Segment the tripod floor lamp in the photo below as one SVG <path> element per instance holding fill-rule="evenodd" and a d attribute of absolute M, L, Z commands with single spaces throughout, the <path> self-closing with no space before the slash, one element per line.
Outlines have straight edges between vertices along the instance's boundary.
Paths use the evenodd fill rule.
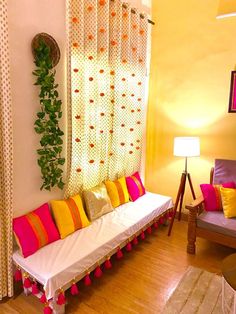
<path fill-rule="evenodd" d="M 187 165 L 188 159 L 188 157 L 191 157 L 200 156 L 200 142 L 199 137 L 178 137 L 174 138 L 174 156 L 185 157 L 185 168 L 183 172 L 182 173 L 180 183 L 176 200 L 174 207 L 174 213 L 171 220 L 168 233 L 168 236 L 170 236 L 174 221 L 175 217 L 178 208 L 179 206 L 179 211 L 178 220 L 182 219 L 181 218 L 181 213 L 184 195 L 185 191 L 186 181 L 188 180 L 189 185 L 192 193 L 193 199 L 196 199 L 191 179 L 190 173 L 188 173 Z"/>

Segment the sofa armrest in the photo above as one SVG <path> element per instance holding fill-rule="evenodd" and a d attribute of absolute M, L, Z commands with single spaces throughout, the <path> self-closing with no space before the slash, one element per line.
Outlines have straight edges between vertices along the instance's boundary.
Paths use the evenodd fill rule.
<path fill-rule="evenodd" d="M 186 205 L 186 209 L 187 209 L 191 212 L 196 212 L 194 213 L 199 214 L 203 211 L 203 207 L 204 199 L 202 195 L 200 196 L 194 200 L 190 204 Z"/>
<path fill-rule="evenodd" d="M 187 234 L 188 241 L 187 248 L 187 252 L 191 254 L 195 254 L 196 231 L 197 223 L 197 217 L 203 210 L 203 203 L 204 201 L 203 196 L 200 196 L 191 203 L 192 204 L 186 205 L 186 207 L 189 211 L 188 220 L 188 236 Z"/>

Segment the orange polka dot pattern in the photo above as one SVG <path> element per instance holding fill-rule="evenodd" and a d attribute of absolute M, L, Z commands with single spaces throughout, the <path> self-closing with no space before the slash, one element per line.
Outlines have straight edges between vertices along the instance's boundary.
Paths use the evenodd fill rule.
<path fill-rule="evenodd" d="M 2 0 L 0 7 L 0 36 L 1 40 L 0 51 L 0 156 L 1 154 L 0 161 L 0 300 L 4 297 L 13 295 L 12 257 L 12 216 L 13 210 L 12 199 L 13 195 L 12 191 L 13 187 L 13 146 L 12 123 L 11 92 L 10 94 L 10 75 L 9 54 L 8 35 L 7 12 L 7 0 Z"/>
<path fill-rule="evenodd" d="M 139 170 L 141 162 L 141 152 L 144 121 L 145 82 L 146 68 L 147 32 L 148 25 L 147 18 L 141 19 L 138 14 L 131 14 L 131 8 L 128 4 L 124 9 L 120 0 L 111 1 L 85 0 L 78 1 L 68 0 L 68 14 L 67 18 L 68 40 L 68 121 L 68 176 L 65 196 L 72 195 L 95 185 L 108 178 L 112 180 L 123 175 L 131 175 L 134 171 Z"/>

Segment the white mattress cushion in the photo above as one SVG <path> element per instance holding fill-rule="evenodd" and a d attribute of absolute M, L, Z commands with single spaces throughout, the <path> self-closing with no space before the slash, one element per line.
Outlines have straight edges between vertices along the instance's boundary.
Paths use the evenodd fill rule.
<path fill-rule="evenodd" d="M 90 267 L 101 259 L 127 239 L 144 227 L 148 223 L 161 214 L 173 206 L 172 198 L 148 192 L 134 202 L 130 202 L 120 206 L 113 211 L 101 217 L 95 221 L 89 226 L 75 232 L 64 239 L 52 243 L 42 248 L 34 254 L 26 258 L 22 257 L 19 250 L 13 253 L 13 260 L 28 273 L 44 286 L 47 299 L 52 298 L 57 290 L 74 279 L 74 277 L 85 272 Z"/>

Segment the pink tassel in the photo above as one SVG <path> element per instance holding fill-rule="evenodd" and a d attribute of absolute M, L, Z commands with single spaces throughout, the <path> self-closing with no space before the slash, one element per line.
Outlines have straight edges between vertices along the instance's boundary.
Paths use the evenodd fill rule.
<path fill-rule="evenodd" d="M 59 305 L 64 305 L 66 302 L 65 295 L 63 291 L 62 291 L 58 294 L 57 303 Z"/>
<path fill-rule="evenodd" d="M 39 292 L 39 290 L 36 282 L 35 281 L 32 285 L 32 293 L 33 295 L 37 295 Z"/>
<path fill-rule="evenodd" d="M 96 278 L 100 278 L 101 277 L 103 273 L 100 267 L 101 266 L 97 266 L 94 272 L 94 275 Z"/>
<path fill-rule="evenodd" d="M 27 276 L 24 280 L 24 285 L 23 283 L 24 287 L 25 288 L 30 288 L 31 286 L 31 282 L 29 278 Z"/>
<path fill-rule="evenodd" d="M 88 273 L 84 278 L 84 282 L 85 286 L 90 286 L 92 282 Z"/>
<path fill-rule="evenodd" d="M 46 303 L 47 301 L 47 299 L 45 294 L 44 292 L 40 298 L 40 302 L 42 303 Z"/>
<path fill-rule="evenodd" d="M 166 218 L 164 219 L 169 219 L 169 212 L 166 212 L 164 216 Z"/>
<path fill-rule="evenodd" d="M 116 258 L 119 259 L 121 259 L 123 256 L 122 250 L 119 248 L 116 254 Z"/>
<path fill-rule="evenodd" d="M 164 224 L 164 218 L 162 217 L 160 217 L 159 222 L 160 224 Z"/>
<path fill-rule="evenodd" d="M 138 239 L 139 238 L 135 237 L 132 242 L 134 244 L 132 245 L 137 245 L 138 243 Z"/>
<path fill-rule="evenodd" d="M 14 278 L 16 282 L 18 282 L 22 280 L 22 274 L 20 269 L 17 269 L 14 274 Z"/>
<path fill-rule="evenodd" d="M 169 211 L 169 218 L 172 218 L 174 215 L 174 211 L 172 210 L 173 211 Z"/>
<path fill-rule="evenodd" d="M 158 229 L 159 224 L 157 223 L 159 222 L 154 222 L 154 224 L 153 225 L 155 229 Z"/>
<path fill-rule="evenodd" d="M 52 314 L 53 313 L 52 308 L 48 305 L 44 307 L 44 314 Z"/>
<path fill-rule="evenodd" d="M 127 243 L 126 247 L 126 251 L 129 252 L 132 250 L 132 245 L 130 241 L 129 243 Z"/>
<path fill-rule="evenodd" d="M 144 231 L 142 231 L 140 236 L 143 241 L 145 239 L 145 235 Z"/>
<path fill-rule="evenodd" d="M 72 296 L 78 295 L 79 294 L 79 290 L 78 287 L 75 282 L 74 282 L 71 287 L 70 290 Z"/>
<path fill-rule="evenodd" d="M 150 234 L 152 233 L 152 229 L 150 225 L 147 229 L 147 233 Z"/>
<path fill-rule="evenodd" d="M 104 264 L 105 268 L 108 269 L 112 268 L 112 265 L 110 259 L 107 259 Z"/>

